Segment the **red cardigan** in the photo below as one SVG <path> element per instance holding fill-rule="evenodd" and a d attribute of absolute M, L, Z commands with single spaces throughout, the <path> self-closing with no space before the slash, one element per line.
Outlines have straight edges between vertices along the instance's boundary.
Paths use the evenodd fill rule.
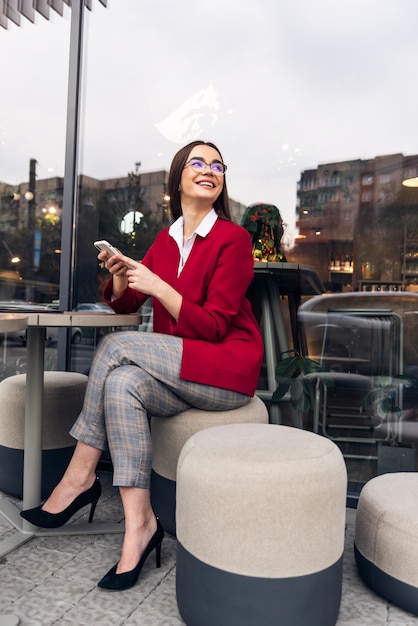
<path fill-rule="evenodd" d="M 189 256 L 179 276 L 177 272 L 179 263 L 179 248 L 166 229 L 159 233 L 142 262 L 182 295 L 183 299 L 178 321 L 172 317 L 157 299 L 153 298 L 153 331 L 183 337 L 183 355 L 180 375 L 182 379 L 237 391 L 252 396 L 256 389 L 263 356 L 263 344 L 259 328 L 245 293 L 252 279 L 254 267 L 250 237 L 246 230 L 232 222 L 218 218 L 206 237 L 197 236 Z M 136 312 L 148 296 L 128 287 L 120 297 L 112 301 L 112 278 L 104 289 L 103 298 L 117 313 Z"/>

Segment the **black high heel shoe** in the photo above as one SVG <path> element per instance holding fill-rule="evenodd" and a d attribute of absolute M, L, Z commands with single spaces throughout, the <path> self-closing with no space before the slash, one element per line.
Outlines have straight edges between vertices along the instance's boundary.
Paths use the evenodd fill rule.
<path fill-rule="evenodd" d="M 156 531 L 150 540 L 143 553 L 136 567 L 130 571 L 118 574 L 116 573 L 117 565 L 113 566 L 105 576 L 98 582 L 98 587 L 113 591 L 120 591 L 128 589 L 135 585 L 145 561 L 151 552 L 155 549 L 156 551 L 156 567 L 159 568 L 161 564 L 161 546 L 164 535 L 164 530 L 158 518 L 157 519 L 157 527 Z"/>
<path fill-rule="evenodd" d="M 57 528 L 64 525 L 74 514 L 86 505 L 91 504 L 89 519 L 89 523 L 92 522 L 97 503 L 101 495 L 101 486 L 99 478 L 97 476 L 92 486 L 75 498 L 71 504 L 67 508 L 60 512 L 55 514 L 42 510 L 42 505 L 31 509 L 25 510 L 20 512 L 20 516 L 34 525 L 43 528 Z"/>

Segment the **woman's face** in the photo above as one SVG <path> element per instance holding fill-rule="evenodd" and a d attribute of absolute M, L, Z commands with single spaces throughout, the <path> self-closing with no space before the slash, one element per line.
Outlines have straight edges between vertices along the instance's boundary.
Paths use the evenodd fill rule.
<path fill-rule="evenodd" d="M 180 191 L 181 199 L 207 200 L 207 202 L 213 204 L 222 192 L 224 181 L 224 177 L 222 173 L 223 167 L 221 156 L 214 148 L 206 145 L 198 145 L 193 148 L 188 156 L 187 163 L 182 173 L 180 187 Z"/>

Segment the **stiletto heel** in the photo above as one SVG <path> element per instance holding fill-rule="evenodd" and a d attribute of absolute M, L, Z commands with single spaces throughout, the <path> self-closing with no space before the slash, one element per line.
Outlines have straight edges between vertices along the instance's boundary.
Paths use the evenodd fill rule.
<path fill-rule="evenodd" d="M 91 507 L 89 516 L 88 523 L 92 523 L 98 500 L 97 500 L 91 504 Z"/>
<path fill-rule="evenodd" d="M 92 522 L 97 503 L 101 495 L 101 486 L 99 478 L 97 476 L 92 486 L 75 498 L 73 502 L 65 509 L 59 513 L 53 514 L 43 510 L 41 506 L 19 512 L 22 517 L 34 525 L 43 528 L 57 528 L 63 525 L 77 512 L 86 505 L 91 504 L 89 519 L 89 523 Z"/>
<path fill-rule="evenodd" d="M 157 519 L 157 529 L 153 536 L 146 547 L 136 567 L 130 571 L 119 574 L 116 574 L 117 564 L 112 567 L 103 578 L 99 581 L 98 586 L 103 589 L 114 591 L 120 591 L 128 589 L 135 585 L 145 562 L 150 553 L 155 549 L 156 551 L 156 567 L 160 568 L 161 562 L 161 546 L 164 536 L 164 530 L 158 518 Z"/>

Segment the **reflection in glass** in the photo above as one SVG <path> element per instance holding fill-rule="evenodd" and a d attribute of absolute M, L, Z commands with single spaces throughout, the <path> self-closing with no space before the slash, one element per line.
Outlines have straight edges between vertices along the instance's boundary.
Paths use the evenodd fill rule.
<path fill-rule="evenodd" d="M 418 103 L 418 82 L 410 80 L 410 60 L 417 57 L 418 43 L 415 30 L 418 6 L 408 0 L 361 3 L 344 13 L 344 29 L 341 20 L 341 6 L 327 1 L 280 3 L 274 0 L 245 3 L 215 1 L 210 12 L 206 5 L 186 0 L 180 5 L 159 0 L 145 4 L 121 0 L 105 8 L 97 1 L 86 15 L 85 34 L 87 54 L 83 58 L 81 159 L 77 179 L 75 273 L 71 304 L 96 303 L 108 274 L 99 268 L 92 241 L 103 238 L 140 260 L 160 228 L 170 224 L 169 201 L 166 196 L 167 171 L 173 155 L 184 142 L 200 138 L 221 144 L 229 168 L 226 174 L 236 221 L 240 222 L 245 207 L 261 202 L 277 207 L 287 227 L 282 242 L 287 261 L 312 265 L 328 291 L 391 297 L 418 292 L 418 189 L 401 183 L 418 175 L 417 144 L 411 129 Z M 63 16 L 16 26 L 10 21 L 0 40 L 3 86 L 0 107 L 0 238 L 8 247 L 0 246 L 0 299 L 50 304 L 59 297 L 68 64 L 71 9 L 64 3 Z M 229 42 L 219 50 L 206 51 L 216 40 Z M 12 264 L 10 251 L 22 260 Z"/>

